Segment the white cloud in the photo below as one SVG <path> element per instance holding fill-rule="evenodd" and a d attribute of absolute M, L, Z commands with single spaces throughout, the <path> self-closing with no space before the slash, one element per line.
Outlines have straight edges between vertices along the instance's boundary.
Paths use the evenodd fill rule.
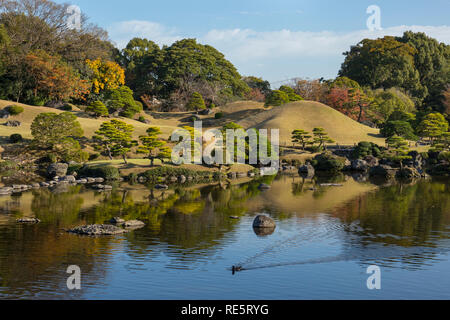
<path fill-rule="evenodd" d="M 251 74 L 265 77 L 270 80 L 280 80 L 281 78 L 298 76 L 305 77 L 334 77 L 343 61 L 342 53 L 349 50 L 350 46 L 355 44 L 365 38 L 378 38 L 386 35 L 401 36 L 404 31 L 424 32 L 444 43 L 450 44 L 450 26 L 395 26 L 378 31 L 362 30 L 347 32 L 321 31 L 315 32 L 282 30 L 263 32 L 247 29 L 211 30 L 199 38 L 199 42 L 212 45 L 222 52 L 238 69 L 243 74 Z M 171 29 L 157 23 L 145 21 L 128 21 L 118 23 L 109 28 L 111 38 L 115 40 L 120 47 L 124 47 L 129 39 L 135 37 L 145 37 L 160 44 L 170 44 L 182 38 L 176 29 Z M 265 71 L 260 67 L 265 65 Z"/>
<path fill-rule="evenodd" d="M 115 23 L 108 28 L 108 32 L 110 36 L 119 48 L 124 48 L 131 39 L 135 37 L 144 38 L 151 40 L 160 45 L 165 44 L 170 44 L 183 38 L 177 34 L 177 30 L 174 28 L 168 28 L 158 23 L 147 21 L 134 20 L 130 21 L 126 21 Z"/>
<path fill-rule="evenodd" d="M 260 58 L 269 57 L 307 57 L 330 56 L 340 55 L 347 50 L 353 45 L 365 38 L 378 38 L 386 35 L 401 36 L 403 32 L 408 30 L 424 32 L 442 42 L 450 43 L 450 27 L 446 26 L 399 26 L 377 31 L 362 30 L 346 33 L 342 33 L 327 31 L 313 32 L 295 31 L 285 30 L 265 32 L 259 32 L 248 29 L 216 30 L 212 30 L 202 37 L 201 41 L 212 45 L 222 50 L 229 55 L 231 59 L 236 59 L 240 61 L 249 61 Z"/>

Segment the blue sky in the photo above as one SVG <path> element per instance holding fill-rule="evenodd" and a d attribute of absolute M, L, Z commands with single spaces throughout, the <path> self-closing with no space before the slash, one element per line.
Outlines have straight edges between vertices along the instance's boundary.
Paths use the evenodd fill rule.
<path fill-rule="evenodd" d="M 68 0 L 72 4 L 78 5 L 84 13 L 90 17 L 90 21 L 108 30 L 111 38 L 119 47 L 123 47 L 132 36 L 146 37 L 160 44 L 170 44 L 178 39 L 187 38 L 197 38 L 199 42 L 212 45 L 225 54 L 228 59 L 235 64 L 241 74 L 260 76 L 272 82 L 298 77 L 308 78 L 335 77 L 343 60 L 342 52 L 348 50 L 350 46 L 367 37 L 375 38 L 387 35 L 401 35 L 405 30 L 422 31 L 450 45 L 450 0 L 407 1 L 403 0 L 343 0 L 339 1 L 323 0 L 310 1 L 302 0 L 224 0 L 220 1 L 210 0 L 163 0 L 126 0 Z M 365 24 L 369 16 L 365 11 L 369 5 L 378 5 L 381 11 L 381 31 L 370 31 Z"/>

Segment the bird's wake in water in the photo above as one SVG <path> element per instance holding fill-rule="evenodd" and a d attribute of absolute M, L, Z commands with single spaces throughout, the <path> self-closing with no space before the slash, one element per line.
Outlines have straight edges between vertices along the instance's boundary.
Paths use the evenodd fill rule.
<path fill-rule="evenodd" d="M 390 238 L 396 240 L 405 239 L 399 236 L 379 234 L 381 235 L 366 234 L 356 221 L 348 226 L 333 220 L 322 220 L 303 224 L 298 233 L 284 240 L 279 241 L 265 248 L 260 252 L 232 266 L 233 275 L 238 272 L 289 266 L 330 263 L 344 261 L 355 261 L 362 264 L 376 263 L 381 266 L 394 267 L 399 263 L 404 269 L 416 270 L 427 266 L 427 260 L 439 260 L 439 254 L 448 254 L 450 247 L 450 238 L 434 239 L 433 245 L 407 247 L 395 244 L 386 243 L 383 239 Z M 307 249 L 303 259 L 292 261 L 290 257 L 302 252 L 301 250 L 312 244 L 320 244 L 324 242 L 337 254 L 324 257 L 307 257 Z M 282 257 L 287 255 L 289 261 L 283 261 Z"/>

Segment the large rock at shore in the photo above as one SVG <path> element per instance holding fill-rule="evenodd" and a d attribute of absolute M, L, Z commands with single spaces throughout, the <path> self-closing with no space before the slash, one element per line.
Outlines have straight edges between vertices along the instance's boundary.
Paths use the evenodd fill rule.
<path fill-rule="evenodd" d="M 256 217 L 253 223 L 253 228 L 275 228 L 276 226 L 276 224 L 274 220 L 267 216 L 263 215 L 260 215 Z"/>
<path fill-rule="evenodd" d="M 52 163 L 54 164 L 50 164 L 47 169 L 47 175 L 51 178 L 56 177 L 54 176 L 62 177 L 66 176 L 68 168 L 68 164 L 64 163 Z"/>
<path fill-rule="evenodd" d="M 69 233 L 73 233 L 83 235 L 97 236 L 100 235 L 111 235 L 122 234 L 128 232 L 128 231 L 122 228 L 112 225 L 107 225 L 101 224 L 103 225 L 91 225 L 79 226 L 75 228 L 68 230 Z"/>
<path fill-rule="evenodd" d="M 352 170 L 357 171 L 366 171 L 369 169 L 369 165 L 368 164 L 365 160 L 357 159 L 352 161 L 351 166 Z"/>
<path fill-rule="evenodd" d="M 375 156 L 369 155 L 364 158 L 364 159 L 369 167 L 374 167 L 379 165 L 379 160 Z"/>
<path fill-rule="evenodd" d="M 422 176 L 418 171 L 416 168 L 410 167 L 404 167 L 403 169 L 398 171 L 396 175 L 399 178 L 410 179 L 414 179 L 421 178 Z"/>
<path fill-rule="evenodd" d="M 375 167 L 374 167 L 369 170 L 369 175 L 373 177 L 380 177 L 388 179 L 395 177 L 398 170 L 391 167 L 387 165 L 380 165 Z"/>

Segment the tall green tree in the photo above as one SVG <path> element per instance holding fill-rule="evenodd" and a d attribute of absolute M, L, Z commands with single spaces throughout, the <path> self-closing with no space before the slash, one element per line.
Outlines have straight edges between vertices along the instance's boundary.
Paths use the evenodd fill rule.
<path fill-rule="evenodd" d="M 93 136 L 98 148 L 101 149 L 107 153 L 108 157 L 112 160 L 114 156 L 122 156 L 125 164 L 127 164 L 127 153 L 130 152 L 131 148 L 137 144 L 137 142 L 132 140 L 132 134 L 134 130 L 133 126 L 119 120 L 114 119 L 107 122 L 103 122 L 98 131 L 96 131 L 96 136 Z"/>
<path fill-rule="evenodd" d="M 438 113 L 431 113 L 426 115 L 423 119 L 418 126 L 417 130 L 420 136 L 425 137 L 423 138 L 428 138 L 432 141 L 441 136 L 443 133 L 448 131 L 449 125 L 447 121 L 442 114 Z"/>
<path fill-rule="evenodd" d="M 421 85 L 424 87 L 425 93 L 424 105 L 433 109 L 441 113 L 445 111 L 442 103 L 441 94 L 445 89 L 446 85 L 450 82 L 450 45 L 438 42 L 436 39 L 432 38 L 421 32 L 415 33 L 411 31 L 406 31 L 402 37 L 397 37 L 398 41 L 408 44 L 415 49 L 414 60 L 415 67 L 419 73 Z"/>
<path fill-rule="evenodd" d="M 417 53 L 416 49 L 408 44 L 400 42 L 391 36 L 384 36 L 386 37 L 374 40 L 368 39 L 363 40 L 344 54 L 346 57 L 339 73 L 340 76 L 345 76 L 356 81 L 363 86 L 368 86 L 373 89 L 384 88 L 400 87 L 412 92 L 419 99 L 423 99 L 426 94 L 424 89 L 420 82 L 420 75 L 414 64 L 414 55 Z"/>
<path fill-rule="evenodd" d="M 54 146 L 60 143 L 65 137 L 73 137 L 77 138 L 83 136 L 83 131 L 80 124 L 77 120 L 77 117 L 73 114 L 69 112 L 65 112 L 60 114 L 52 113 L 41 113 L 35 117 L 31 125 L 31 133 L 34 139 L 33 141 L 35 145 L 45 148 L 50 149 L 54 148 Z"/>
<path fill-rule="evenodd" d="M 110 90 L 106 93 L 106 103 L 110 113 L 119 113 L 119 115 L 129 118 L 132 118 L 136 114 L 142 111 L 143 107 L 141 102 L 134 100 L 133 92 L 128 86 L 122 86 L 116 89 Z"/>

